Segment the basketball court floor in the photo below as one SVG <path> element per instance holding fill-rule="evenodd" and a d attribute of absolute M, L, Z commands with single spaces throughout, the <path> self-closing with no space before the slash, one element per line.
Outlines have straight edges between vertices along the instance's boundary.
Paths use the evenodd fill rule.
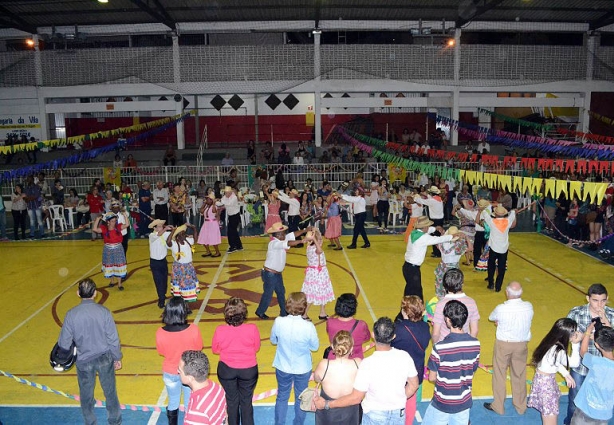
<path fill-rule="evenodd" d="M 150 271 L 147 239 L 137 239 L 130 242 L 128 253 L 129 275 L 123 292 L 109 287 L 100 270 L 102 242 L 71 237 L 45 240 L 4 243 L 0 245 L 0 257 L 2 261 L 0 315 L 0 377 L 0 421 L 5 424 L 69 424 L 82 422 L 75 396 L 78 392 L 76 370 L 58 374 L 49 365 L 49 353 L 58 336 L 65 312 L 80 302 L 76 292 L 76 282 L 90 276 L 99 286 L 99 301 L 111 310 L 117 323 L 124 355 L 123 369 L 118 372 L 117 381 L 120 402 L 125 405 L 124 423 L 144 424 L 167 423 L 165 413 L 158 408 L 166 405 L 161 369 L 162 358 L 155 351 L 155 331 L 161 324 L 161 310 L 157 308 L 155 291 Z M 582 252 L 568 248 L 541 234 L 516 232 L 512 234 L 506 283 L 515 279 L 523 284 L 525 299 L 533 303 L 535 314 L 532 329 L 533 338 L 529 345 L 531 352 L 557 318 L 565 316 L 571 307 L 585 303 L 584 294 L 591 283 L 602 282 L 614 293 L 611 283 L 612 266 Z M 214 328 L 223 322 L 223 304 L 229 296 L 240 296 L 248 303 L 249 319 L 259 326 L 263 345 L 258 355 L 260 377 L 256 390 L 256 416 L 258 424 L 272 424 L 275 383 L 272 361 L 276 350 L 269 340 L 272 321 L 259 321 L 254 314 L 262 289 L 260 273 L 266 253 L 267 237 L 252 236 L 243 238 L 245 250 L 213 259 L 201 257 L 202 247 L 197 250 L 194 263 L 201 283 L 201 292 L 190 319 L 200 325 L 214 380 L 218 359 L 210 350 Z M 325 251 L 336 296 L 345 292 L 355 293 L 359 301 L 357 317 L 371 324 L 380 316 L 394 317 L 397 313 L 405 284 L 401 272 L 405 247 L 402 234 L 370 235 L 371 249 Z M 471 416 L 472 423 L 539 423 L 539 415 L 531 408 L 522 418 L 516 414 L 509 401 L 508 415 L 502 418 L 483 409 L 482 402 L 492 396 L 490 368 L 496 327 L 486 319 L 496 305 L 504 301 L 504 294 L 486 290 L 485 273 L 462 266 L 465 276 L 465 292 L 476 300 L 480 313 L 479 336 L 482 346 L 482 369 L 477 371 L 474 382 L 475 401 Z M 288 293 L 301 290 L 306 262 L 305 249 L 292 248 L 289 253 L 284 279 Z M 427 256 L 422 272 L 425 299 L 434 297 L 434 271 L 438 260 Z M 327 343 L 324 322 L 317 319 L 317 309 L 310 311 L 320 339 L 320 350 L 312 355 L 316 366 Z M 425 381 L 415 424 L 420 422 L 432 393 L 433 385 Z M 106 423 L 106 411 L 101 407 L 98 411 L 100 423 Z M 349 229 L 345 229 L 342 243 L 345 247 L 350 242 Z M 279 312 L 276 304 L 267 312 L 275 317 Z M 98 385 L 96 396 L 99 401 L 105 399 Z M 327 305 L 327 312 L 333 315 L 334 303 Z M 566 396 L 561 398 L 561 411 L 566 407 Z M 534 369 L 528 368 L 528 379 L 532 378 Z M 293 416 L 291 408 L 287 417 L 290 424 Z M 308 415 L 308 423 L 314 423 L 313 415 Z M 219 248 L 227 248 L 225 240 Z"/>

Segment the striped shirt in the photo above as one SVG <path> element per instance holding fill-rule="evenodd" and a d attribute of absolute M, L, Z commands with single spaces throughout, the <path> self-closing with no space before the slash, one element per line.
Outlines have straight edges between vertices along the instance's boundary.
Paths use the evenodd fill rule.
<path fill-rule="evenodd" d="M 496 339 L 501 341 L 510 342 L 527 342 L 531 340 L 531 324 L 534 312 L 532 304 L 519 298 L 508 300 L 502 304 L 498 305 L 489 316 L 489 321 L 497 322 Z"/>
<path fill-rule="evenodd" d="M 450 333 L 445 339 L 434 345 L 428 364 L 429 370 L 437 372 L 436 382 L 432 402 L 432 406 L 442 412 L 451 414 L 460 412 L 472 407 L 472 381 L 474 373 L 478 367 L 480 352 L 480 342 L 466 333 Z"/>
<path fill-rule="evenodd" d="M 199 424 L 214 425 L 221 425 L 226 423 L 226 409 L 227 407 L 224 389 L 219 384 L 209 380 L 209 385 L 201 389 L 191 393 L 188 405 L 188 410 L 185 416 L 184 425 L 195 425 Z"/>

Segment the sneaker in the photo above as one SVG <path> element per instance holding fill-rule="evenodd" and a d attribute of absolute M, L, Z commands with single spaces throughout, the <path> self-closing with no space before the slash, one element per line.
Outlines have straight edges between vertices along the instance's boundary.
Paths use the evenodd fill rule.
<path fill-rule="evenodd" d="M 361 248 L 369 248 L 371 246 L 370 243 L 367 243 L 363 245 L 362 244 Z"/>
<path fill-rule="evenodd" d="M 241 246 L 240 248 L 236 248 L 236 251 L 242 251 L 245 249 Z"/>
<path fill-rule="evenodd" d="M 227 251 L 228 254 L 234 253 L 234 252 L 238 251 L 238 249 L 233 247 L 234 248 L 229 248 Z"/>

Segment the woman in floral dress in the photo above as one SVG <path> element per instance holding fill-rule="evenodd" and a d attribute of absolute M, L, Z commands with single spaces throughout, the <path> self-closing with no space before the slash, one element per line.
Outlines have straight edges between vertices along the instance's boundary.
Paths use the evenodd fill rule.
<path fill-rule="evenodd" d="M 188 303 L 195 302 L 200 291 L 199 283 L 192 261 L 195 249 L 194 244 L 198 237 L 197 229 L 191 224 L 184 224 L 173 229 L 167 240 L 167 246 L 171 249 L 173 260 L 171 283 L 171 291 L 173 296 L 180 296 Z M 194 236 L 187 236 L 186 231 L 188 227 L 192 228 L 194 232 Z"/>
<path fill-rule="evenodd" d="M 327 268 L 325 255 L 322 249 L 322 235 L 318 229 L 308 232 L 304 240 L 308 242 L 306 253 L 308 265 L 305 271 L 305 277 L 301 291 L 306 294 L 307 302 L 307 306 L 303 318 L 310 321 L 307 313 L 311 305 L 320 306 L 319 319 L 324 320 L 328 319 L 325 308 L 326 303 L 336 300 L 335 298 L 329 273 Z"/>

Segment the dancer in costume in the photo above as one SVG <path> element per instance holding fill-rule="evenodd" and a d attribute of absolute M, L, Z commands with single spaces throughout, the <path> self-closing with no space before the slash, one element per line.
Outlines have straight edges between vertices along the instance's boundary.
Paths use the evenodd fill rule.
<path fill-rule="evenodd" d="M 328 319 L 325 308 L 327 303 L 335 300 L 332 284 L 326 264 L 326 258 L 322 248 L 322 236 L 319 230 L 315 229 L 307 233 L 305 241 L 308 241 L 306 252 L 308 264 L 305 273 L 305 277 L 301 291 L 306 294 L 307 304 L 303 318 L 310 321 L 307 313 L 311 305 L 320 306 L 319 319 L 324 320 Z"/>
<path fill-rule="evenodd" d="M 200 291 L 198 278 L 192 263 L 193 253 L 195 250 L 194 244 L 198 237 L 197 229 L 191 224 L 186 223 L 172 230 L 170 236 L 167 240 L 167 246 L 171 249 L 173 260 L 171 283 L 171 291 L 173 296 L 180 296 L 188 303 L 195 302 Z M 193 229 L 194 236 L 187 236 L 186 231 L 188 227 Z"/>

